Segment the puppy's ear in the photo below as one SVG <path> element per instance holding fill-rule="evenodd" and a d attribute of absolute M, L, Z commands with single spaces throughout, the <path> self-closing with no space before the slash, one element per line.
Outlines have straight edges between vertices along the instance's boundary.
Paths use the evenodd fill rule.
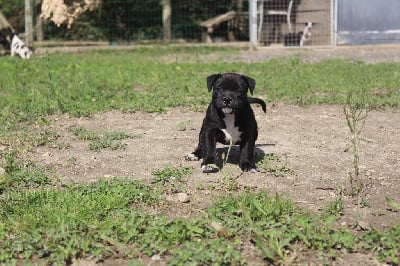
<path fill-rule="evenodd" d="M 255 88 L 256 82 L 253 78 L 243 75 L 242 74 L 242 79 L 244 80 L 247 85 L 248 89 L 249 89 L 251 94 L 253 94 Z"/>
<path fill-rule="evenodd" d="M 207 83 L 208 91 L 210 92 L 213 88 L 214 85 L 217 79 L 221 77 L 221 74 L 214 74 L 207 77 Z"/>

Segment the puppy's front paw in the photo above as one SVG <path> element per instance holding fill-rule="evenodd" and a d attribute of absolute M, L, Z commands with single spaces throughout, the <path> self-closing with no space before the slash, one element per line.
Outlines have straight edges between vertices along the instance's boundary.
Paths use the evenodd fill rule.
<path fill-rule="evenodd" d="M 219 169 L 217 165 L 209 164 L 205 165 L 202 165 L 201 168 L 204 173 L 214 173 L 219 171 Z"/>
<path fill-rule="evenodd" d="M 198 161 L 199 159 L 195 154 L 191 153 L 188 153 L 184 156 L 185 160 L 190 161 Z"/>
<path fill-rule="evenodd" d="M 243 162 L 245 163 L 241 163 L 240 167 L 244 173 L 245 172 L 255 173 L 259 172 L 259 171 L 256 166 L 252 163 L 248 162 Z"/>

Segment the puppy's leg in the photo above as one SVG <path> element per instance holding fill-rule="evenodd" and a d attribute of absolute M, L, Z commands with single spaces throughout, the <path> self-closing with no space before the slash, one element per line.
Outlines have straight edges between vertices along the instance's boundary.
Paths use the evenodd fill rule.
<path fill-rule="evenodd" d="M 251 139 L 248 139 L 248 141 L 240 145 L 241 153 L 240 161 L 239 165 L 242 170 L 241 171 L 254 173 L 258 171 L 255 164 L 253 160 L 254 153 L 255 141 L 252 137 Z"/>
<path fill-rule="evenodd" d="M 209 173 L 218 172 L 218 168 L 215 163 L 216 161 L 216 129 L 212 130 L 210 130 L 206 132 L 205 131 L 204 140 L 204 146 L 203 152 L 204 158 L 201 167 L 204 173 Z"/>
<path fill-rule="evenodd" d="M 185 160 L 190 161 L 197 161 L 201 159 L 202 157 L 203 159 L 202 152 L 202 147 L 200 142 L 199 144 L 195 150 L 194 152 L 190 153 L 188 153 L 184 156 Z"/>
<path fill-rule="evenodd" d="M 205 134 L 206 130 L 204 129 L 204 125 L 203 123 L 199 136 L 199 140 L 198 145 L 194 152 L 190 153 L 188 153 L 184 156 L 185 160 L 192 161 L 197 161 L 203 158 L 205 153 L 205 149 L 204 149 L 206 138 L 205 139 Z"/>

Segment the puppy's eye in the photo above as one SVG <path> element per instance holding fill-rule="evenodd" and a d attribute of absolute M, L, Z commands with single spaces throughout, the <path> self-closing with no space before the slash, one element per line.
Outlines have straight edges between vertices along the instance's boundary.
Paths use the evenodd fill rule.
<path fill-rule="evenodd" d="M 214 93 L 218 94 L 217 93 L 221 90 L 221 87 L 215 87 L 214 89 Z"/>

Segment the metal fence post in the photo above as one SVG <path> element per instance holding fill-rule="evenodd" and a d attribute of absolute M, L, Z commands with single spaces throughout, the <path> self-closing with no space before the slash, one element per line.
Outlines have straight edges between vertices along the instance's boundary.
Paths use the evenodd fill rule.
<path fill-rule="evenodd" d="M 331 0 L 331 44 L 333 48 L 336 47 L 337 43 L 337 22 L 338 24 L 337 15 L 337 0 Z"/>
<path fill-rule="evenodd" d="M 250 0 L 249 3 L 249 28 L 250 44 L 252 48 L 256 48 L 258 44 L 257 27 L 257 0 Z"/>

